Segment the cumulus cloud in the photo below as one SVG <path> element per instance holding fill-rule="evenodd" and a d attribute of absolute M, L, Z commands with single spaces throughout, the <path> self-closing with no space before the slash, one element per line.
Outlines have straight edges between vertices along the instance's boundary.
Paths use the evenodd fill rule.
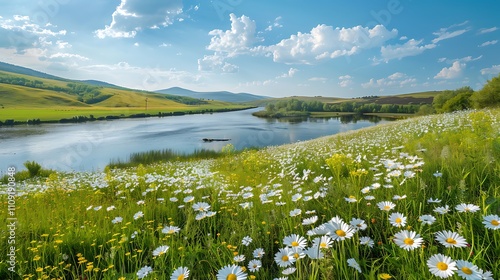
<path fill-rule="evenodd" d="M 65 36 L 67 33 L 66 29 L 58 30 L 56 26 L 48 24 L 44 26 L 40 26 L 32 21 L 29 16 L 14 15 L 12 18 L 0 18 L 0 47 L 9 48 L 15 48 L 20 54 L 30 48 L 44 46 L 49 46 L 57 44 L 58 42 L 63 42 L 57 39 Z M 71 47 L 68 43 L 65 47 Z M 57 40 L 55 43 L 51 40 Z"/>
<path fill-rule="evenodd" d="M 493 40 L 491 41 L 487 41 L 483 43 L 480 45 L 479 46 L 479 47 L 483 47 L 491 45 L 494 45 L 498 43 L 498 40 Z"/>
<path fill-rule="evenodd" d="M 445 67 L 433 78 L 436 79 L 454 79 L 460 77 L 465 69 L 467 64 L 459 62 L 458 60 L 454 62 L 453 63 L 451 67 Z"/>
<path fill-rule="evenodd" d="M 340 76 L 338 79 L 340 80 L 338 84 L 341 86 L 339 87 L 347 87 L 353 84 L 352 78 L 353 78 L 352 76 L 348 75 L 343 75 L 345 76 Z"/>
<path fill-rule="evenodd" d="M 170 0 L 166 1 L 146 0 L 121 0 L 120 4 L 115 10 L 112 15 L 112 19 L 110 25 L 106 25 L 104 29 L 99 29 L 95 31 L 95 35 L 100 39 L 108 37 L 117 38 L 133 38 L 141 30 L 147 28 L 155 29 L 161 26 L 165 27 L 174 23 L 175 19 L 182 13 L 182 0 Z"/>
<path fill-rule="evenodd" d="M 486 28 L 480 29 L 478 33 L 480 34 L 484 34 L 488 33 L 493 32 L 499 29 L 498 27 L 493 27 L 489 28 Z"/>
<path fill-rule="evenodd" d="M 411 56 L 415 56 L 420 54 L 427 50 L 435 48 L 437 46 L 434 44 L 428 44 L 424 45 L 422 44 L 423 40 L 419 40 L 411 39 L 405 43 L 401 45 L 401 44 L 390 45 L 381 47 L 381 53 L 382 61 L 388 62 L 389 60 L 396 59 L 401 59 L 405 57 Z M 378 62 L 381 60 L 374 59 L 374 62 Z"/>
<path fill-rule="evenodd" d="M 283 74 L 276 78 L 290 78 L 294 76 L 299 70 L 295 68 L 290 68 L 288 72 Z"/>
<path fill-rule="evenodd" d="M 492 67 L 486 68 L 481 69 L 481 74 L 483 75 L 487 75 L 489 74 L 494 75 L 498 75 L 496 74 L 500 73 L 500 65 L 493 65 Z"/>
<path fill-rule="evenodd" d="M 470 30 L 469 28 L 464 28 L 453 31 L 450 31 L 450 29 L 455 29 L 456 27 L 460 27 L 465 25 L 469 22 L 467 21 L 457 24 L 455 24 L 445 28 L 441 28 L 441 29 L 433 33 L 437 37 L 431 41 L 434 45 L 440 41 L 448 39 L 459 36 Z"/>
<path fill-rule="evenodd" d="M 405 74 L 400 72 L 397 72 L 392 74 L 385 78 L 377 79 L 377 80 L 373 78 L 367 82 L 360 85 L 364 88 L 380 88 L 382 89 L 388 87 L 401 87 L 399 88 L 406 86 L 414 86 L 417 81 L 416 79 Z"/>
<path fill-rule="evenodd" d="M 358 53 L 362 50 L 380 46 L 386 41 L 397 36 L 397 29 L 389 31 L 382 25 L 377 25 L 371 29 L 367 27 L 357 26 L 350 28 L 335 28 L 322 24 L 315 27 L 308 33 L 299 33 L 281 41 L 275 45 L 267 46 L 262 46 L 253 49 L 254 52 L 271 55 L 274 61 L 291 64 L 311 64 L 319 60 L 336 58 L 342 56 L 349 56 Z"/>
<path fill-rule="evenodd" d="M 229 73 L 234 73 L 238 72 L 239 68 L 238 66 L 229 63 L 225 61 L 225 56 L 216 53 L 213 55 L 205 55 L 202 59 L 198 59 L 198 70 L 201 71 L 209 71 Z"/>
<path fill-rule="evenodd" d="M 325 83 L 328 79 L 329 78 L 319 77 L 311 77 L 313 78 L 309 78 L 308 81 L 316 82 L 320 82 Z"/>
<path fill-rule="evenodd" d="M 247 52 L 254 43 L 261 41 L 262 40 L 256 37 L 256 23 L 248 17 L 244 15 L 238 18 L 235 14 L 230 13 L 231 29 L 224 31 L 219 29 L 211 30 L 208 34 L 213 36 L 207 49 L 212 51 L 224 53 L 229 57 L 235 56 L 239 54 Z"/>

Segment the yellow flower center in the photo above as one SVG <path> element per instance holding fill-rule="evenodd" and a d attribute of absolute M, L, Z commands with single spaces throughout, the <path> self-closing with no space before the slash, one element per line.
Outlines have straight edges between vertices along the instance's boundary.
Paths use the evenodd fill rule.
<path fill-rule="evenodd" d="M 321 242 L 320 244 L 320 248 L 327 248 L 327 244 L 325 242 Z"/>
<path fill-rule="evenodd" d="M 414 244 L 414 240 L 411 238 L 405 238 L 404 241 L 404 243 L 408 245 L 412 245 Z"/>
<path fill-rule="evenodd" d="M 178 276 L 177 280 L 184 280 L 184 274 L 182 274 Z"/>
<path fill-rule="evenodd" d="M 295 253 L 294 256 L 295 259 L 299 259 L 300 255 L 297 253 Z"/>
<path fill-rule="evenodd" d="M 231 273 L 232 274 L 229 274 L 226 278 L 226 280 L 237 280 L 237 276 L 236 275 Z"/>
<path fill-rule="evenodd" d="M 286 262 L 290 260 L 289 259 L 288 255 L 284 255 L 282 258 L 282 261 Z"/>
<path fill-rule="evenodd" d="M 336 229 L 336 234 L 341 237 L 345 237 L 346 235 L 345 231 L 344 231 L 341 229 L 337 230 Z"/>
<path fill-rule="evenodd" d="M 384 279 L 391 279 L 392 277 L 392 276 L 386 273 L 383 273 L 379 275 L 379 278 Z"/>
<path fill-rule="evenodd" d="M 168 231 L 168 234 L 172 234 L 175 233 L 175 230 L 171 229 Z"/>
<path fill-rule="evenodd" d="M 451 244 L 455 244 L 458 242 L 452 238 L 447 238 L 446 241 L 447 243 Z"/>
<path fill-rule="evenodd" d="M 398 217 L 398 218 L 395 219 L 395 223 L 396 223 L 400 224 L 402 221 L 402 219 Z"/>
<path fill-rule="evenodd" d="M 465 267 L 465 266 L 461 268 L 462 272 L 468 275 L 471 275 L 473 273 L 471 269 L 467 267 Z"/>
<path fill-rule="evenodd" d="M 438 262 L 436 266 L 439 270 L 444 271 L 448 269 L 448 264 L 447 264 L 443 262 Z"/>
<path fill-rule="evenodd" d="M 499 226 L 500 224 L 500 222 L 497 220 L 492 220 L 491 223 L 493 226 Z"/>
<path fill-rule="evenodd" d="M 392 208 L 388 205 L 385 205 L 383 208 L 383 210 L 389 210 Z"/>
<path fill-rule="evenodd" d="M 299 246 L 299 243 L 295 241 L 294 241 L 291 243 L 292 247 L 295 247 Z"/>

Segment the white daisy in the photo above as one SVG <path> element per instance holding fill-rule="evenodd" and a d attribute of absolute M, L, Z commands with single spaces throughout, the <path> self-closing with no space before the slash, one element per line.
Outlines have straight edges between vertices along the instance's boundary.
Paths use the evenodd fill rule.
<path fill-rule="evenodd" d="M 349 266 L 354 268 L 360 273 L 362 273 L 361 267 L 360 266 L 354 258 L 351 258 L 347 260 L 347 262 Z"/>
<path fill-rule="evenodd" d="M 283 267 L 287 267 L 291 265 L 295 262 L 294 253 L 291 249 L 287 248 L 280 248 L 278 252 L 275 254 L 275 258 L 274 258 L 278 266 Z"/>
<path fill-rule="evenodd" d="M 482 274 L 477 266 L 467 261 L 463 260 L 457 260 L 456 263 L 458 269 L 457 272 L 458 275 L 467 280 L 474 280 L 476 279 L 481 280 L 482 278 Z"/>
<path fill-rule="evenodd" d="M 285 237 L 283 241 L 283 244 L 289 247 L 295 248 L 299 247 L 297 248 L 305 249 L 305 248 L 307 245 L 307 240 L 303 237 L 299 235 L 295 234 L 291 234 L 291 235 Z"/>
<path fill-rule="evenodd" d="M 441 278 L 447 278 L 453 275 L 456 270 L 457 270 L 456 264 L 457 263 L 450 258 L 450 257 L 440 254 L 436 254 L 432 256 L 431 257 L 427 262 L 429 269 L 432 274 Z"/>
<path fill-rule="evenodd" d="M 385 211 L 389 211 L 393 210 L 396 205 L 396 204 L 392 203 L 394 202 L 388 201 L 384 201 L 377 203 L 377 207 L 378 206 L 380 210 Z"/>
<path fill-rule="evenodd" d="M 461 213 L 468 212 L 472 213 L 476 212 L 480 210 L 480 207 L 476 205 L 472 204 L 461 203 L 455 207 L 456 210 Z"/>
<path fill-rule="evenodd" d="M 419 218 L 419 220 L 422 224 L 431 225 L 436 221 L 436 218 L 434 216 L 430 215 L 421 215 Z"/>
<path fill-rule="evenodd" d="M 482 222 L 485 226 L 486 228 L 496 230 L 500 228 L 500 217 L 497 215 L 489 215 L 483 217 L 483 222 Z"/>
<path fill-rule="evenodd" d="M 389 217 L 390 224 L 396 227 L 403 227 L 407 224 L 406 223 L 407 218 L 402 214 L 398 212 L 394 212 L 396 213 L 392 213 Z"/>
<path fill-rule="evenodd" d="M 435 236 L 435 239 L 443 245 L 448 248 L 457 247 L 465 247 L 467 246 L 467 242 L 465 238 L 461 236 L 457 233 L 451 231 L 447 231 L 445 230 L 443 231 L 437 232 Z"/>
<path fill-rule="evenodd" d="M 423 242 L 423 238 L 420 237 L 420 235 L 413 231 L 404 230 L 400 232 L 395 234 L 394 238 L 394 242 L 400 247 L 408 251 L 415 249 L 421 246 L 422 242 Z"/>

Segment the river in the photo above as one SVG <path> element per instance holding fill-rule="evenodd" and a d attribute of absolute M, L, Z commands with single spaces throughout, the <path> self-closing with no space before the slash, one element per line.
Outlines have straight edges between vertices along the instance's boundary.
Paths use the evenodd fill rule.
<path fill-rule="evenodd" d="M 5 171 L 11 166 L 24 170 L 23 162 L 36 160 L 42 167 L 65 171 L 101 171 L 112 160 L 127 160 L 131 153 L 153 150 L 171 149 L 178 152 L 190 153 L 198 149 L 208 149 L 219 150 L 225 145 L 230 143 L 237 149 L 248 147 L 260 147 L 292 143 L 370 126 L 389 121 L 372 118 L 357 120 L 346 118 L 309 118 L 289 120 L 264 119 L 252 116 L 251 113 L 261 109 L 257 108 L 248 110 L 231 112 L 136 119 L 124 119 L 108 121 L 99 121 L 76 124 L 49 124 L 6 127 L 0 127 L 0 170 Z M 204 142 L 202 138 L 225 138 L 230 140 L 226 142 Z"/>

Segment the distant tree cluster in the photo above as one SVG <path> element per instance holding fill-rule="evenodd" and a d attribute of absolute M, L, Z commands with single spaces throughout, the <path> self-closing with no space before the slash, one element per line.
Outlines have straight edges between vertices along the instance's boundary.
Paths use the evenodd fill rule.
<path fill-rule="evenodd" d="M 487 107 L 495 107 L 500 106 L 500 75 L 495 77 L 484 85 L 482 89 L 478 91 L 474 91 L 471 87 L 467 86 L 454 90 L 447 90 L 436 96 L 433 101 L 432 108 L 435 112 L 440 113 L 450 112 L 475 108 L 479 109 Z M 425 109 L 430 111 L 430 107 Z"/>

